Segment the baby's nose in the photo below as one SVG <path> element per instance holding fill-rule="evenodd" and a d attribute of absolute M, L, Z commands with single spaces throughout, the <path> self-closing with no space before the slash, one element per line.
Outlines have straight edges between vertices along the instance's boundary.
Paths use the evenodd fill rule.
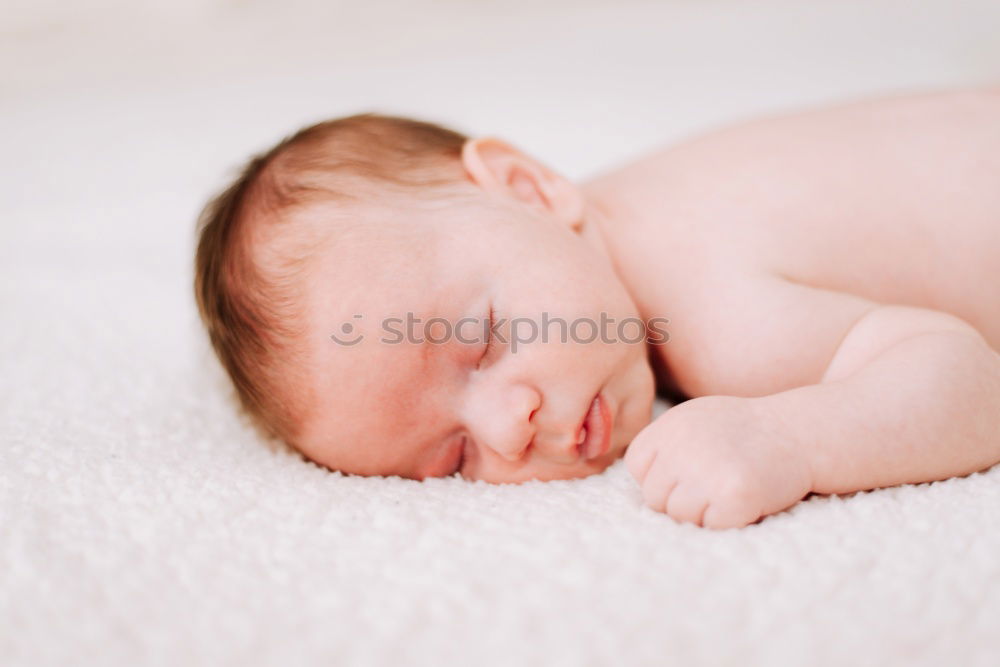
<path fill-rule="evenodd" d="M 507 387 L 503 395 L 480 404 L 478 412 L 470 425 L 475 440 L 488 447 L 498 456 L 507 461 L 515 462 L 521 460 L 532 447 L 535 437 L 535 428 L 532 421 L 532 417 L 541 405 L 541 395 L 530 387 L 518 384 Z"/>
<path fill-rule="evenodd" d="M 492 447 L 493 451 L 501 458 L 506 461 L 515 462 L 522 460 L 531 448 L 530 442 L 522 446 L 509 446 L 503 445 Z"/>

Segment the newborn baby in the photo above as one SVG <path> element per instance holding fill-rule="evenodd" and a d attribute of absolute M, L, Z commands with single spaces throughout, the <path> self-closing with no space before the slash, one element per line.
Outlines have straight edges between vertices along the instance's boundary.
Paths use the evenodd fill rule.
<path fill-rule="evenodd" d="M 1000 459 L 1000 88 L 891 97 L 752 121 L 649 154 L 577 185 L 500 138 L 470 138 L 434 124 L 370 113 L 309 126 L 251 161 L 233 185 L 207 205 L 199 224 L 195 293 L 214 348 L 235 386 L 241 404 L 258 426 L 319 464 L 353 475 L 452 476 L 497 483 L 574 478 L 600 473 L 620 457 L 640 486 L 645 504 L 678 520 L 716 528 L 739 527 L 789 507 L 810 493 L 833 494 L 942 479 L 983 470 Z M 651 422 L 655 389 L 681 402 Z"/>

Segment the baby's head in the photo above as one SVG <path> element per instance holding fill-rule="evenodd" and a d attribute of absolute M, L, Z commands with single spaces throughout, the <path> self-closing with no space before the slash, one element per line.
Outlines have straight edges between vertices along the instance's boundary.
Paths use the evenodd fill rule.
<path fill-rule="evenodd" d="M 595 199 L 509 144 L 494 138 L 471 139 L 431 123 L 364 113 L 307 127 L 249 162 L 234 183 L 206 206 L 199 223 L 195 289 L 200 312 L 217 355 L 233 382 L 243 409 L 264 432 L 283 440 L 317 463 L 353 475 L 396 475 L 416 479 L 454 474 L 494 482 L 572 478 L 601 472 L 623 453 L 630 440 L 649 422 L 654 391 L 642 324 L 634 302 L 614 271 L 603 241 L 610 218 Z"/>

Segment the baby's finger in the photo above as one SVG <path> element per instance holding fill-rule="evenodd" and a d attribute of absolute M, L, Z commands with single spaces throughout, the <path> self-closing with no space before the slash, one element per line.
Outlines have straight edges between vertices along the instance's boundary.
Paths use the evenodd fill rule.
<path fill-rule="evenodd" d="M 658 453 L 658 448 L 653 445 L 652 439 L 642 437 L 641 433 L 627 448 L 623 458 L 626 468 L 639 484 L 643 485 L 650 469 Z"/>
<path fill-rule="evenodd" d="M 662 465 L 658 466 L 652 465 L 641 486 L 643 501 L 645 505 L 658 512 L 665 512 L 667 501 L 679 480 L 670 468 Z"/>
<path fill-rule="evenodd" d="M 718 505 L 713 504 L 707 508 L 702 518 L 704 527 L 719 530 L 734 528 L 741 528 L 754 522 L 761 517 L 761 513 L 749 507 Z"/>
<path fill-rule="evenodd" d="M 679 483 L 670 495 L 666 507 L 666 513 L 676 520 L 701 525 L 706 509 L 709 504 L 708 496 L 698 486 L 687 483 Z"/>

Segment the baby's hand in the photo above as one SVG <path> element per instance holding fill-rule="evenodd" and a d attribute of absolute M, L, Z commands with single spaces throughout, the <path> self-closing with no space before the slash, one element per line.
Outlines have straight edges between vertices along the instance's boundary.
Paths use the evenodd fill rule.
<path fill-rule="evenodd" d="M 783 510 L 803 498 L 811 489 L 811 472 L 803 450 L 781 434 L 778 421 L 763 410 L 755 399 L 725 396 L 706 396 L 688 400 L 671 408 L 639 433 L 627 450 L 624 459 L 627 468 L 640 484 L 645 505 L 681 521 L 688 521 L 711 528 L 742 527 L 766 515 Z"/>

